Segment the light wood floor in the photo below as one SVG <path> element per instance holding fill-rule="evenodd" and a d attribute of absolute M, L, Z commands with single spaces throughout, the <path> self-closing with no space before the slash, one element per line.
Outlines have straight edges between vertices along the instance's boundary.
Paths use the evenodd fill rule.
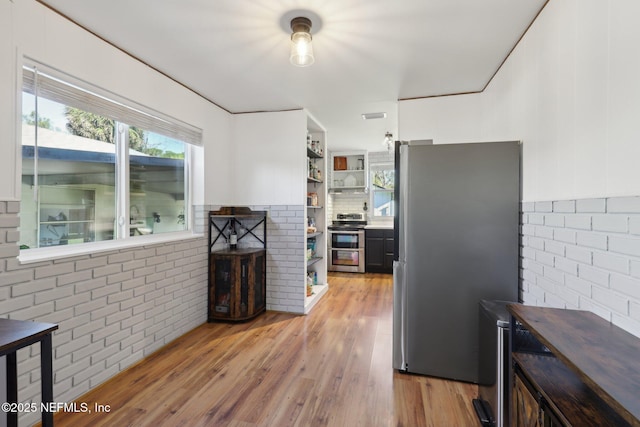
<path fill-rule="evenodd" d="M 308 316 L 269 312 L 248 323 L 236 324 L 216 323 L 203 325 L 166 346 L 146 359 L 78 399 L 93 408 L 94 403 L 110 405 L 111 413 L 62 413 L 55 416 L 56 426 L 275 426 L 432 426 L 475 427 L 480 425 L 474 413 L 471 401 L 476 395 L 477 387 L 473 385 L 394 372 L 391 366 L 392 320 L 392 279 L 390 275 L 332 274 L 330 278 L 330 289 Z"/>

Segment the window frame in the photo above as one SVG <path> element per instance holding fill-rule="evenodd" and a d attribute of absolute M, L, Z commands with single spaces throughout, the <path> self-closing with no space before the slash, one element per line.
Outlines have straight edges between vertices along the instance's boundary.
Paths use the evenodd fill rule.
<path fill-rule="evenodd" d="M 371 208 L 371 217 L 375 220 L 383 221 L 387 220 L 392 221 L 395 214 L 395 210 L 394 189 L 377 189 L 374 185 L 374 173 L 378 170 L 395 170 L 395 166 L 393 162 L 377 162 L 369 164 L 370 199 L 369 203 Z M 374 202 L 376 193 L 381 194 L 385 194 L 390 193 L 394 211 L 391 215 L 384 216 L 375 214 L 375 206 Z"/>
<path fill-rule="evenodd" d="M 184 209 L 185 229 L 141 236 L 129 236 L 129 211 L 131 196 L 129 192 L 129 155 L 128 144 L 116 144 L 116 180 L 114 184 L 116 191 L 116 220 L 113 239 L 75 244 L 32 248 L 20 250 L 18 260 L 22 263 L 43 261 L 149 245 L 202 237 L 203 233 L 194 232 L 193 197 L 193 168 L 194 150 L 202 146 L 202 130 L 179 120 L 171 117 L 77 78 L 24 56 L 18 77 L 16 111 L 21 119 L 23 113 L 22 95 L 25 91 L 25 74 L 37 70 L 75 89 L 99 97 L 101 102 L 112 103 L 120 112 L 130 110 L 141 119 L 145 130 L 167 136 L 183 143 L 185 147 L 184 160 Z M 18 147 L 18 160 L 16 171 L 18 180 L 22 180 L 22 131 L 15 133 Z M 122 114 L 111 118 L 118 124 L 138 125 L 141 121 L 122 119 Z M 145 118 L 159 126 L 145 126 Z M 174 133 L 168 135 L 162 129 L 169 129 L 174 126 Z M 23 126 L 22 119 L 18 121 L 18 130 Z M 187 141 L 179 136 L 185 134 Z M 20 193 L 20 201 L 25 196 Z"/>

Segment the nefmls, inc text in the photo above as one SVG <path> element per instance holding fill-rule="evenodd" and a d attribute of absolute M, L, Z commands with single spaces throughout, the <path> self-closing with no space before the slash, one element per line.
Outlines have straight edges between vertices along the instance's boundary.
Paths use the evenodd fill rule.
<path fill-rule="evenodd" d="M 92 406 L 85 402 L 41 402 L 41 412 L 56 412 L 60 411 L 63 412 L 80 413 L 103 412 L 110 412 L 111 408 L 109 405 L 100 404 L 96 403 Z"/>

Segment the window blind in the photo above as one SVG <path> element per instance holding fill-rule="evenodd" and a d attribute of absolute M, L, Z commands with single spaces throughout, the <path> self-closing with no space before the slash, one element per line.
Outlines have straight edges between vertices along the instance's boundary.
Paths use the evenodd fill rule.
<path fill-rule="evenodd" d="M 124 123 L 194 145 L 202 146 L 202 131 L 198 128 L 181 121 L 140 105 L 132 101 L 98 88 L 45 66 L 28 64 L 23 67 L 23 91 L 33 94 L 36 93 L 36 81 L 38 86 L 37 91 L 38 96 Z"/>

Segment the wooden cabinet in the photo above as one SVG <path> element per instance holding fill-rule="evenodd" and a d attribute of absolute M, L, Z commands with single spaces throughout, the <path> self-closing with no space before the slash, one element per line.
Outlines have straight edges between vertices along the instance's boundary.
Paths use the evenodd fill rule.
<path fill-rule="evenodd" d="M 246 207 L 224 207 L 219 210 L 209 212 L 209 275 L 208 298 L 208 321 L 221 320 L 238 321 L 251 319 L 266 310 L 266 240 L 267 234 L 266 225 L 267 211 L 253 211 Z"/>
<path fill-rule="evenodd" d="M 209 316 L 209 321 L 216 320 L 245 320 L 250 319 L 263 312 L 266 308 L 266 249 L 240 249 L 238 250 L 225 250 L 212 253 L 210 257 Z"/>
<path fill-rule="evenodd" d="M 391 274 L 393 270 L 394 242 L 394 230 L 386 228 L 375 229 L 365 229 L 365 271 L 373 273 L 387 273 Z"/>
<path fill-rule="evenodd" d="M 513 416 L 511 425 L 514 427 L 540 427 L 540 410 L 539 399 L 534 389 L 526 383 L 527 381 L 519 371 L 514 378 L 514 383 L 512 397 L 514 411 L 512 412 Z"/>
<path fill-rule="evenodd" d="M 511 426 L 553 427 L 566 426 L 640 426 L 640 366 L 636 359 L 640 351 L 640 340 L 594 314 L 586 311 L 559 309 L 511 304 L 508 308 L 512 315 L 510 330 L 511 352 Z"/>

